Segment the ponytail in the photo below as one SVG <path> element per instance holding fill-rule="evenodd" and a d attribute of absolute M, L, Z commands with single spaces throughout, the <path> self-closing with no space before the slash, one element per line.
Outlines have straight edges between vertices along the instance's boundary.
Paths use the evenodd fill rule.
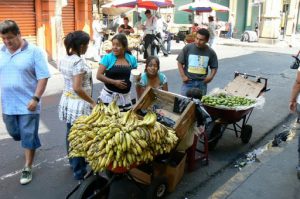
<path fill-rule="evenodd" d="M 81 46 L 84 45 L 88 45 L 90 38 L 88 34 L 86 32 L 82 31 L 75 31 L 67 34 L 67 35 L 64 39 L 64 43 L 66 50 L 67 55 L 69 55 L 69 56 L 75 53 L 75 55 L 76 53 L 79 57 L 81 53 Z"/>

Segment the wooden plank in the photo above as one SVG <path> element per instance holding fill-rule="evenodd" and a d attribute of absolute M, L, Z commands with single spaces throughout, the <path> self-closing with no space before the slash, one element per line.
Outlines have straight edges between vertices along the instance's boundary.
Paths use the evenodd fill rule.
<path fill-rule="evenodd" d="M 264 88 L 265 84 L 253 81 L 245 78 L 241 76 L 238 76 L 224 88 L 225 91 L 233 95 L 237 96 L 250 97 L 254 98 L 258 97 L 261 92 Z"/>
<path fill-rule="evenodd" d="M 184 98 L 186 97 L 180 95 L 160 90 L 156 89 L 148 88 L 143 94 L 133 109 L 134 113 L 141 109 L 146 109 L 148 108 L 155 103 L 157 103 L 161 105 L 161 109 L 163 109 L 175 115 L 176 117 L 175 125 L 173 128 L 175 131 L 178 138 L 181 139 L 187 132 L 189 128 L 195 121 L 195 106 L 194 102 L 190 101 L 190 102 L 185 109 L 181 114 L 174 113 L 173 110 L 174 105 L 175 97 Z"/>
<path fill-rule="evenodd" d="M 134 168 L 129 171 L 130 174 L 134 179 L 135 180 L 138 182 L 142 183 L 143 184 L 150 185 L 151 183 L 151 175 L 148 174 L 136 168 Z"/>

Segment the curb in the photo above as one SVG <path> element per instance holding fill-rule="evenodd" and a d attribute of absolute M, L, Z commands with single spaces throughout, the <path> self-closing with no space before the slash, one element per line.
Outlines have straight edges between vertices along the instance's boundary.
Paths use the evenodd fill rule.
<path fill-rule="evenodd" d="M 244 154 L 248 151 L 251 151 L 256 146 L 262 143 L 267 136 L 271 135 L 273 131 L 280 127 L 284 124 L 288 122 L 292 122 L 292 120 L 296 117 L 292 115 L 294 114 L 288 114 L 282 121 L 272 127 L 257 140 L 249 145 L 249 149 L 248 149 L 245 151 L 238 154 L 237 155 L 236 157 L 231 160 L 226 164 L 222 167 L 214 172 L 208 176 L 208 178 L 200 182 L 194 186 L 189 189 L 185 191 L 181 194 L 179 195 L 183 198 L 186 198 L 190 196 L 192 196 L 200 190 L 203 185 L 207 183 L 211 180 L 216 176 L 220 174 L 225 170 L 231 167 L 232 165 L 236 160 L 239 157 L 243 154 Z"/>

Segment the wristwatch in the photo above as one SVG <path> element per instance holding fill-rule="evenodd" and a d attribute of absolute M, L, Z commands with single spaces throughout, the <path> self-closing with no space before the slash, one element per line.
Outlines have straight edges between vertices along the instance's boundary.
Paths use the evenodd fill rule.
<path fill-rule="evenodd" d="M 40 98 L 36 96 L 33 96 L 32 98 L 34 101 L 39 102 L 40 100 Z"/>

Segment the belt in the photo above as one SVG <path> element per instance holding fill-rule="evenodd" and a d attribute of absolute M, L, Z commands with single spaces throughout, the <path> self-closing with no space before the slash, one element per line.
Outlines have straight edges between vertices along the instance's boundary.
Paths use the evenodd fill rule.
<path fill-rule="evenodd" d="M 67 91 L 68 92 L 64 92 L 64 94 L 65 96 L 70 98 L 73 99 L 82 99 L 80 97 L 71 92 Z"/>

